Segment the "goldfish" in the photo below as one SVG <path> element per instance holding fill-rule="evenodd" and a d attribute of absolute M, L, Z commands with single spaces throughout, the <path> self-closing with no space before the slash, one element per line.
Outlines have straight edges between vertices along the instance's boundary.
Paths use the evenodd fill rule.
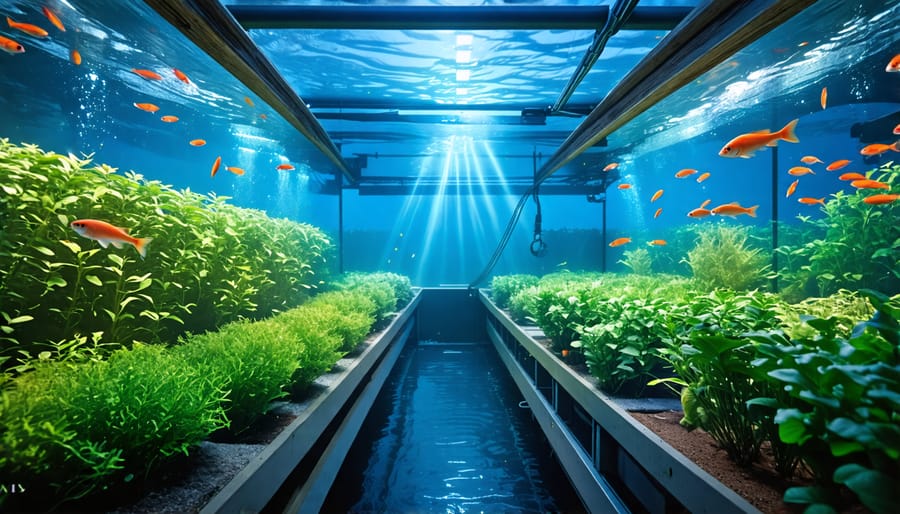
<path fill-rule="evenodd" d="M 658 199 L 663 195 L 664 191 L 663 189 L 660 189 L 653 195 L 650 201 L 651 203 L 656 201 Z"/>
<path fill-rule="evenodd" d="M 609 243 L 610 248 L 611 247 L 617 247 L 625 244 L 631 242 L 631 238 L 629 237 L 621 237 L 616 239 Z"/>
<path fill-rule="evenodd" d="M 296 169 L 293 165 L 284 163 L 285 164 L 279 164 L 276 168 L 276 169 L 281 170 L 286 170 L 288 171 Z"/>
<path fill-rule="evenodd" d="M 880 182 L 875 180 L 865 179 L 858 180 L 851 181 L 851 186 L 860 189 L 881 189 L 890 190 L 890 186 L 888 184 Z"/>
<path fill-rule="evenodd" d="M 900 146 L 897 146 L 900 142 L 896 142 L 890 145 L 882 144 L 871 144 L 867 146 L 860 150 L 860 154 L 867 156 L 879 155 L 889 150 L 896 152 L 900 152 Z"/>
<path fill-rule="evenodd" d="M 700 208 L 704 208 L 711 203 L 711 199 L 708 199 L 701 203 Z"/>
<path fill-rule="evenodd" d="M 147 246 L 152 240 L 152 238 L 136 238 L 129 235 L 126 230 L 115 226 L 103 221 L 91 219 L 82 219 L 71 222 L 71 227 L 81 236 L 98 241 L 101 247 L 105 248 L 110 244 L 117 248 L 121 248 L 126 243 L 134 246 L 143 259 L 146 255 Z"/>
<path fill-rule="evenodd" d="M 648 245 L 653 246 L 664 246 L 668 243 L 664 240 L 660 239 L 656 239 L 649 242 Z"/>
<path fill-rule="evenodd" d="M 261 113 L 260 115 L 259 113 L 259 118 L 263 120 L 265 120 L 267 119 L 267 115 L 263 113 Z"/>
<path fill-rule="evenodd" d="M 219 169 L 221 164 L 221 156 L 218 156 L 215 160 L 211 169 L 211 178 L 215 176 Z"/>
<path fill-rule="evenodd" d="M 824 205 L 825 201 L 824 197 L 816 199 L 817 198 L 804 197 L 800 197 L 802 198 L 798 198 L 798 202 L 807 205 L 812 205 L 817 204 Z"/>
<path fill-rule="evenodd" d="M 898 126 L 895 126 L 892 132 L 895 135 L 900 135 L 900 124 L 896 125 Z"/>
<path fill-rule="evenodd" d="M 859 173 L 852 172 L 848 172 L 843 174 L 839 176 L 839 180 L 844 181 L 866 180 L 865 176 Z"/>
<path fill-rule="evenodd" d="M 797 179 L 791 183 L 788 188 L 786 192 L 786 198 L 791 196 L 794 193 L 799 182 L 799 179 Z"/>
<path fill-rule="evenodd" d="M 795 133 L 795 129 L 798 119 L 794 119 L 786 125 L 780 130 L 774 133 L 766 130 L 743 134 L 738 136 L 730 141 L 720 150 L 719 155 L 723 157 L 733 157 L 750 158 L 759 150 L 767 146 L 775 146 L 779 140 L 795 143 L 800 142 Z"/>
<path fill-rule="evenodd" d="M 862 202 L 872 205 L 879 205 L 884 204 L 891 203 L 895 201 L 900 198 L 900 194 L 877 194 L 866 197 Z"/>
<path fill-rule="evenodd" d="M 624 183 L 617 186 L 619 190 L 626 190 L 631 188 L 632 187 L 630 184 Z"/>
<path fill-rule="evenodd" d="M 245 104 L 246 102 L 248 106 L 253 107 L 254 107 L 254 103 L 252 99 L 250 97 L 246 96 L 244 98 Z"/>
<path fill-rule="evenodd" d="M 823 110 L 826 108 L 827 100 L 827 87 L 823 87 L 821 91 L 820 98 L 820 103 Z"/>
<path fill-rule="evenodd" d="M 54 12 L 47 7 L 45 5 L 42 9 L 43 13 L 53 25 L 61 31 L 65 32 L 66 31 L 65 27 L 61 21 Z"/>
<path fill-rule="evenodd" d="M 188 143 L 192 146 L 198 147 L 203 146 L 207 143 L 204 139 L 194 139 Z"/>
<path fill-rule="evenodd" d="M 144 69 L 131 69 L 134 73 L 146 79 L 151 80 L 162 80 L 162 77 L 158 74 L 152 71 Z"/>
<path fill-rule="evenodd" d="M 7 22 L 10 27 L 35 37 L 45 37 L 49 34 L 47 31 L 37 26 L 32 24 L 16 22 L 7 16 Z"/>
<path fill-rule="evenodd" d="M 687 213 L 687 217 L 698 218 L 702 218 L 712 215 L 711 211 L 702 207 L 694 209 Z"/>
<path fill-rule="evenodd" d="M 801 166 L 796 166 L 788 169 L 788 174 L 795 176 L 801 176 L 809 174 L 815 174 L 810 168 Z"/>
<path fill-rule="evenodd" d="M 676 179 L 677 178 L 683 178 L 697 173 L 699 171 L 695 169 L 683 169 L 679 171 L 675 174 Z"/>
<path fill-rule="evenodd" d="M 177 116 L 169 115 L 165 115 L 160 118 L 163 122 L 169 123 L 173 123 L 179 121 L 179 119 Z"/>
<path fill-rule="evenodd" d="M 80 65 L 82 63 L 82 59 L 81 55 L 79 51 L 75 49 L 72 49 L 70 53 L 70 58 L 72 63 L 76 65 Z"/>
<path fill-rule="evenodd" d="M 190 81 L 186 75 L 186 74 L 179 70 L 175 68 L 173 68 L 173 73 L 176 77 L 177 78 L 186 84 L 190 84 Z"/>
<path fill-rule="evenodd" d="M 605 166 L 602 171 L 607 172 L 617 168 L 620 165 L 616 161 Z"/>
<path fill-rule="evenodd" d="M 756 211 L 759 205 L 755 205 L 751 207 L 742 207 L 736 202 L 721 205 L 712 209 L 711 213 L 715 215 L 734 217 L 745 213 L 751 217 L 756 217 Z"/>
<path fill-rule="evenodd" d="M 827 171 L 835 171 L 840 169 L 848 165 L 852 161 L 845 159 L 840 159 L 842 160 L 837 160 L 828 165 L 826 168 Z"/>
<path fill-rule="evenodd" d="M 897 54 L 890 60 L 885 69 L 886 72 L 900 72 L 900 54 Z"/>
<path fill-rule="evenodd" d="M 17 42 L 4 36 L 0 36 L 0 49 L 6 52 L 11 54 L 15 54 L 24 53 L 25 51 L 23 46 Z"/>
<path fill-rule="evenodd" d="M 663 209 L 662 208 L 658 208 L 655 213 L 654 215 L 654 219 L 658 218 L 661 213 Z"/>
<path fill-rule="evenodd" d="M 153 113 L 157 112 L 160 108 L 156 105 L 151 103 L 134 103 L 133 105 L 137 108 L 143 110 L 147 112 Z"/>
<path fill-rule="evenodd" d="M 710 173 L 708 172 L 706 172 L 702 174 L 696 179 L 697 183 L 701 183 L 710 177 Z"/>
<path fill-rule="evenodd" d="M 245 174 L 245 170 L 242 169 L 242 168 L 231 166 L 227 167 L 226 166 L 226 170 L 236 175 L 241 176 Z"/>
<path fill-rule="evenodd" d="M 807 164 L 824 163 L 820 159 L 816 157 L 811 155 L 806 155 L 808 156 L 805 156 L 800 159 L 803 163 Z"/>

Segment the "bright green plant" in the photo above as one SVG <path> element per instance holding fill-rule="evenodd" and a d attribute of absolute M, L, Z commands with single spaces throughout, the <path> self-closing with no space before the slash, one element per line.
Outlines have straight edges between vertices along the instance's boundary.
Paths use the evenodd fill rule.
<path fill-rule="evenodd" d="M 340 291 L 319 294 L 315 299 L 300 307 L 283 314 L 284 319 L 295 322 L 294 318 L 299 316 L 305 319 L 296 321 L 310 324 L 320 331 L 338 337 L 340 341 L 338 350 L 345 353 L 354 350 L 366 337 L 374 323 L 374 303 L 360 292 L 356 291 Z"/>
<path fill-rule="evenodd" d="M 333 284 L 337 289 L 353 289 L 357 287 L 365 285 L 378 284 L 382 286 L 387 286 L 392 290 L 392 294 L 396 300 L 394 305 L 387 312 L 392 312 L 405 306 L 412 298 L 413 294 L 411 284 L 408 277 L 394 273 L 386 272 L 362 273 L 364 272 L 349 272 L 339 277 Z"/>
<path fill-rule="evenodd" d="M 779 306 L 779 317 L 781 321 L 782 328 L 787 336 L 792 339 L 803 339 L 812 338 L 818 333 L 816 329 L 804 321 L 804 317 L 813 316 L 819 318 L 829 318 L 835 320 L 840 335 L 848 338 L 852 329 L 859 321 L 870 318 L 875 311 L 866 297 L 855 291 L 842 289 L 829 296 L 808 298 L 795 304 L 783 304 Z"/>
<path fill-rule="evenodd" d="M 694 277 L 700 287 L 709 289 L 723 287 L 738 291 L 743 291 L 761 286 L 767 277 L 769 267 L 766 257 L 759 248 L 752 248 L 747 244 L 748 230 L 744 227 L 720 223 L 709 225 L 703 230 L 699 232 L 696 246 L 688 252 L 686 260 L 692 271 Z"/>
<path fill-rule="evenodd" d="M 520 291 L 526 288 L 536 285 L 538 281 L 538 277 L 526 274 L 516 274 L 512 275 L 494 276 L 491 282 L 491 291 L 492 297 L 496 305 L 500 308 L 507 308 L 511 298 Z"/>
<path fill-rule="evenodd" d="M 632 273 L 639 275 L 648 275 L 652 273 L 652 260 L 649 251 L 644 248 L 638 248 L 634 250 L 626 250 L 624 253 L 624 259 L 618 261 L 630 269 Z"/>
<path fill-rule="evenodd" d="M 509 298 L 509 309 L 511 318 L 518 323 L 527 323 L 533 321 L 536 308 L 534 304 L 539 290 L 538 286 L 533 286 L 522 289 Z"/>

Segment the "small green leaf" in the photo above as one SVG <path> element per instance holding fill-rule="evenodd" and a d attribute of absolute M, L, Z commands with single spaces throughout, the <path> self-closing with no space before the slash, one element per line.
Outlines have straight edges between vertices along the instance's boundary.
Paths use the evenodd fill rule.
<path fill-rule="evenodd" d="M 33 316 L 27 315 L 22 315 L 8 320 L 9 325 L 21 323 L 33 320 Z"/>
<path fill-rule="evenodd" d="M 72 252 L 77 254 L 78 253 L 82 250 L 80 246 L 76 243 L 71 241 L 65 240 L 61 240 L 60 243 L 67 247 Z"/>
<path fill-rule="evenodd" d="M 86 275 L 85 278 L 86 281 L 97 286 L 101 287 L 104 285 L 101 281 L 97 276 L 93 275 Z"/>
<path fill-rule="evenodd" d="M 54 256 L 55 254 L 52 250 L 46 247 L 42 246 L 39 246 L 34 249 L 41 253 L 48 256 Z"/>
<path fill-rule="evenodd" d="M 108 255 L 108 259 L 115 264 L 120 267 L 123 265 L 124 261 L 122 257 L 113 253 L 109 253 Z"/>

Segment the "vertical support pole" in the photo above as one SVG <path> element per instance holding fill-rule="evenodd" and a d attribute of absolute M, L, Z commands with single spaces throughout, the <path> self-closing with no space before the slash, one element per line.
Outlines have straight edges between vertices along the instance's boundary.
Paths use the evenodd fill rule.
<path fill-rule="evenodd" d="M 601 272 L 607 272 L 607 257 L 608 245 L 606 244 L 607 238 L 607 207 L 605 191 L 604 192 L 604 197 L 602 203 L 602 214 L 601 243 L 603 246 L 603 250 L 601 256 Z"/>
<path fill-rule="evenodd" d="M 344 264 L 343 217 L 343 176 L 339 173 L 335 174 L 338 186 L 338 269 L 339 273 L 344 274 Z"/>
<path fill-rule="evenodd" d="M 778 177 L 778 146 L 772 147 L 772 161 L 771 165 L 772 181 L 771 193 L 772 209 L 771 227 L 772 229 L 772 247 L 771 251 L 772 255 L 771 261 L 772 271 L 776 273 L 773 277 L 772 282 L 772 288 L 773 292 L 778 292 L 778 280 L 777 275 L 778 269 L 778 253 L 775 251 L 779 244 L 778 234 L 779 226 L 779 199 L 780 191 Z"/>

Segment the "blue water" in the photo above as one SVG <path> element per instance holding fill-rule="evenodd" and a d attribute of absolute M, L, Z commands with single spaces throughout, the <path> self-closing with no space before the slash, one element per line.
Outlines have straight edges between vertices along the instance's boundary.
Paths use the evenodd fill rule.
<path fill-rule="evenodd" d="M 521 398 L 490 344 L 444 343 L 410 343 L 382 390 L 338 476 L 323 510 L 327 512 L 518 512 L 581 511 L 581 506 L 527 410 L 518 406 Z"/>

